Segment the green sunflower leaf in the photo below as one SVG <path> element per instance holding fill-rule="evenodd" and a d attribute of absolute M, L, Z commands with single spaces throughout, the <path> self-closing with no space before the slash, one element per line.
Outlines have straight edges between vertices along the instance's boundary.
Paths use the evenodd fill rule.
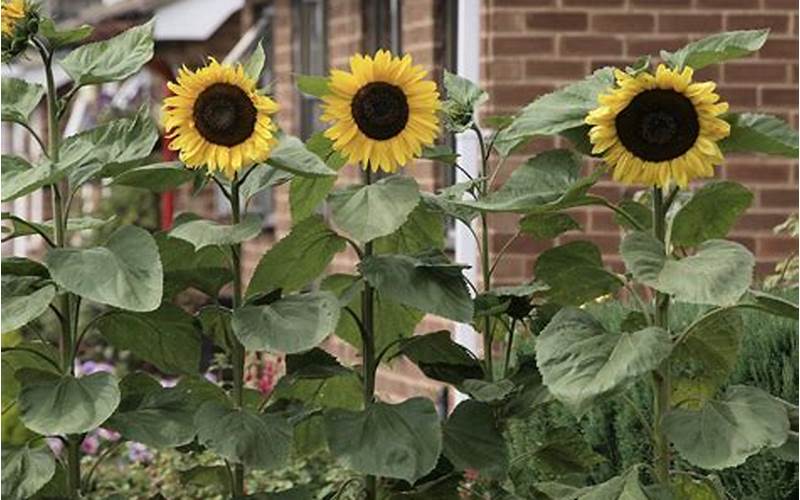
<path fill-rule="evenodd" d="M 167 233 L 160 232 L 154 236 L 162 263 L 164 276 L 164 297 L 170 297 L 187 288 L 192 287 L 210 296 L 215 297 L 221 288 L 232 279 L 226 250 L 217 246 L 211 246 L 196 250 L 192 244 L 181 239 L 168 237 Z"/>
<path fill-rule="evenodd" d="M 420 203 L 413 210 L 406 221 L 392 234 L 374 240 L 374 245 L 376 253 L 393 253 L 414 254 L 431 249 L 443 250 L 445 245 L 445 228 L 443 215 L 441 211 L 429 198 L 422 198 Z"/>
<path fill-rule="evenodd" d="M 547 250 L 540 255 L 534 266 L 534 274 L 535 278 L 551 287 L 545 293 L 551 301 L 565 305 L 580 305 L 601 296 L 615 293 L 623 284 L 620 278 L 603 268 L 601 253 L 597 246 L 587 241 L 574 241 Z"/>
<path fill-rule="evenodd" d="M 200 365 L 201 341 L 199 327 L 192 316 L 173 304 L 165 303 L 157 310 L 144 313 L 114 312 L 100 318 L 95 324 L 103 336 L 116 347 L 121 350 L 129 350 L 136 356 L 155 365 L 159 370 L 167 374 L 188 374 L 197 373 Z"/>
<path fill-rule="evenodd" d="M 568 150 L 548 150 L 530 159 L 515 170 L 501 188 L 478 201 L 454 200 L 451 203 L 485 212 L 502 212 L 535 213 L 553 212 L 573 207 L 597 203 L 597 199 L 585 194 L 603 173 L 603 169 L 595 169 L 589 176 L 581 177 L 582 164 L 579 156 Z"/>
<path fill-rule="evenodd" d="M 48 483 L 55 473 L 56 465 L 55 459 L 50 449 L 46 446 L 34 448 L 25 445 L 18 448 L 4 445 L 2 453 L 2 498 L 12 500 L 23 500 L 31 498 Z"/>
<path fill-rule="evenodd" d="M 482 367 L 469 350 L 453 341 L 450 336 L 450 332 L 445 330 L 412 337 L 399 342 L 397 355 L 402 354 L 416 364 L 425 375 L 433 379 L 456 385 L 460 384 L 466 379 L 478 379 L 483 378 L 484 374 Z"/>
<path fill-rule="evenodd" d="M 40 316 L 46 312 L 56 293 L 56 287 L 39 278 L 12 276 L 4 274 L 2 278 L 2 293 L 0 297 L 2 301 L 2 313 L 0 317 L 2 321 L 2 333 L 7 333 L 19 329 Z"/>
<path fill-rule="evenodd" d="M 62 288 L 90 300 L 127 310 L 145 312 L 157 309 L 161 303 L 163 288 L 163 271 L 156 243 L 148 232 L 135 226 L 123 226 L 112 234 L 105 245 L 87 249 L 57 248 L 49 250 L 45 259 L 45 263 L 54 281 Z"/>
<path fill-rule="evenodd" d="M 364 259 L 359 266 L 364 278 L 385 297 L 402 304 L 458 322 L 469 323 L 473 316 L 473 303 L 462 272 L 463 266 L 451 263 L 439 255 L 431 254 L 412 256 L 391 254 L 371 256 Z"/>
<path fill-rule="evenodd" d="M 27 428 L 43 435 L 54 435 L 79 434 L 95 429 L 109 418 L 120 403 L 120 392 L 117 381 L 111 374 L 99 372 L 80 378 L 32 369 L 22 369 L 16 375 L 22 386 L 18 399 L 21 410 L 21 417 Z"/>
<path fill-rule="evenodd" d="M 3 77 L 1 85 L 0 100 L 2 100 L 2 121 L 7 121 L 14 122 L 26 125 L 31 112 L 36 108 L 45 92 L 44 88 L 41 85 L 30 83 L 20 79 L 9 77 Z"/>
<path fill-rule="evenodd" d="M 753 196 L 751 192 L 740 184 L 730 181 L 720 181 L 706 184 L 694 193 L 692 197 L 678 212 L 673 219 L 670 240 L 674 245 L 695 246 L 709 239 L 724 238 L 735 224 L 739 216 L 745 212 L 752 202 Z"/>
<path fill-rule="evenodd" d="M 234 310 L 231 324 L 233 332 L 239 340 L 248 350 L 293 353 L 309 350 L 317 345 L 328 335 L 333 332 L 339 319 L 340 306 L 337 297 L 331 292 L 311 292 L 313 293 L 287 296 L 269 304 L 258 306 L 245 306 Z"/>
<path fill-rule="evenodd" d="M 188 403 L 188 398 L 185 392 L 178 388 L 163 388 L 159 387 L 143 395 L 135 406 L 116 413 L 103 425 L 120 433 L 124 438 L 157 448 L 172 448 L 190 443 L 195 436 L 194 421 L 194 409 Z"/>
<path fill-rule="evenodd" d="M 736 31 L 719 33 L 688 44 L 682 48 L 672 53 L 665 51 L 661 51 L 661 59 L 673 67 L 679 69 L 687 66 L 697 70 L 709 65 L 723 62 L 728 60 L 747 56 L 759 50 L 767 40 L 769 29 L 762 29 L 758 30 Z"/>
<path fill-rule="evenodd" d="M 474 124 L 477 108 L 488 99 L 488 94 L 472 81 L 445 70 L 443 82 L 447 97 L 442 106 L 448 129 L 454 132 L 463 132 Z"/>
<path fill-rule="evenodd" d="M 707 469 L 724 469 L 742 464 L 750 456 L 766 448 L 774 448 L 782 445 L 787 439 L 790 428 L 786 410 L 776 399 L 760 389 L 744 386 L 731 386 L 721 398 L 708 401 L 699 409 L 673 408 L 665 415 L 663 423 L 665 434 L 671 440 L 682 457 L 695 466 Z"/>
<path fill-rule="evenodd" d="M 568 406 L 577 414 L 583 414 L 597 398 L 613 393 L 659 366 L 670 355 L 672 344 L 669 333 L 662 328 L 650 327 L 634 332 L 608 333 L 590 313 L 578 308 L 568 307 L 559 311 L 541 333 L 536 342 L 536 357 L 543 381 L 555 398 Z"/>
<path fill-rule="evenodd" d="M 557 212 L 555 213 L 538 213 L 530 214 L 521 219 L 519 223 L 520 231 L 531 236 L 533 239 L 540 240 L 552 239 L 568 231 L 580 229 L 580 225 L 569 215 L 564 213 Z"/>
<path fill-rule="evenodd" d="M 290 187 L 290 206 L 293 224 L 295 224 L 312 215 L 328 195 L 335 185 L 336 177 L 298 177 L 293 178 Z M 306 147 L 326 162 L 329 167 L 338 172 L 346 162 L 345 158 L 333 149 L 333 143 L 321 132 L 311 136 L 306 143 Z"/>
<path fill-rule="evenodd" d="M 340 409 L 332 409 L 326 412 L 324 417 L 326 436 L 332 453 L 355 471 L 378 476 L 403 479 L 412 483 L 427 474 L 435 467 L 442 445 L 439 418 L 432 402 L 426 398 L 413 398 L 396 405 L 379 402 L 371 404 L 363 411 L 352 411 Z"/>
<path fill-rule="evenodd" d="M 263 46 L 263 41 L 260 39 L 251 55 L 244 61 L 243 66 L 245 74 L 252 79 L 258 81 L 262 73 L 266 57 Z"/>
<path fill-rule="evenodd" d="M 2 155 L 1 159 L 2 165 L 0 175 L 0 182 L 2 186 L 2 202 L 8 202 L 28 194 L 44 186 L 58 182 L 66 173 L 64 169 L 47 161 L 33 167 L 29 162 L 22 158 L 10 155 Z"/>
<path fill-rule="evenodd" d="M 246 174 L 247 176 L 240 186 L 240 195 L 242 200 L 248 201 L 254 196 L 269 188 L 280 185 L 297 178 L 307 179 L 302 177 L 296 177 L 293 173 L 264 164 L 259 164 L 252 167 L 252 171 Z"/>
<path fill-rule="evenodd" d="M 503 477 L 507 470 L 509 465 L 508 449 L 501 430 L 494 413 L 494 409 L 488 404 L 470 400 L 466 400 L 460 403 L 454 410 L 443 426 L 443 453 L 453 464 L 459 470 L 475 469 L 488 476 L 498 478 Z"/>
<path fill-rule="evenodd" d="M 259 470 L 274 470 L 284 466 L 288 462 L 292 440 L 292 426 L 283 418 L 268 414 L 260 414 L 248 409 L 236 409 L 224 404 L 211 401 L 201 405 L 194 419 L 200 443 L 224 458 L 234 463 L 240 463 Z"/>
<path fill-rule="evenodd" d="M 320 98 L 330 93 L 329 88 L 329 81 L 327 77 L 308 75 L 296 75 L 296 84 L 299 90 L 305 94 L 315 97 Z"/>
<path fill-rule="evenodd" d="M 588 113 L 598 106 L 598 95 L 616 83 L 612 68 L 607 67 L 598 70 L 582 81 L 572 84 L 540 97 L 522 109 L 510 125 L 498 134 L 493 147 L 502 156 L 507 156 L 516 148 L 526 143 L 535 136 L 554 135 L 585 125 L 584 121 Z"/>
<path fill-rule="evenodd" d="M 346 241 L 327 227 L 320 215 L 307 218 L 292 228 L 291 232 L 264 254 L 255 269 L 247 290 L 247 296 L 280 288 L 286 291 L 298 290 L 317 278 L 325 269 L 336 254 L 345 249 Z"/>
<path fill-rule="evenodd" d="M 720 145 L 724 152 L 753 152 L 794 158 L 798 158 L 798 134 L 796 130 L 784 121 L 776 117 L 768 115 L 751 113 L 730 113 L 723 118 L 731 124 L 731 131 L 729 136 L 721 141 Z"/>
<path fill-rule="evenodd" d="M 154 21 L 132 28 L 108 40 L 87 44 L 75 49 L 58 62 L 77 85 L 97 84 L 125 79 L 139 71 L 143 65 L 152 59 L 154 51 L 154 42 L 152 37 Z"/>
<path fill-rule="evenodd" d="M 714 239 L 703 242 L 697 248 L 697 252 L 691 256 L 676 260 L 666 255 L 663 245 L 648 233 L 636 231 L 625 236 L 620 247 L 620 252 L 627 269 L 641 282 L 658 290 L 673 295 L 677 301 L 700 304 L 726 306 L 735 304 L 748 289 L 752 281 L 755 258 L 744 246 L 734 242 Z"/>
<path fill-rule="evenodd" d="M 19 237 L 43 233 L 52 239 L 54 230 L 52 221 L 50 220 L 39 223 L 27 221 L 19 217 L 4 212 L 1 216 L 3 221 L 7 221 L 11 223 L 3 228 L 2 232 L 5 234 L 2 241 Z M 108 226 L 117 220 L 116 216 L 112 216 L 106 219 L 100 219 L 89 216 L 83 216 L 68 219 L 66 223 L 66 233 L 95 230 Z"/>
<path fill-rule="evenodd" d="M 288 171 L 299 176 L 314 177 L 333 177 L 337 176 L 337 171 L 331 168 L 316 154 L 308 149 L 304 143 L 296 137 L 287 135 L 282 135 L 279 139 L 278 145 L 271 151 L 266 163 L 276 168 Z"/>
<path fill-rule="evenodd" d="M 46 37 L 51 47 L 58 48 L 79 43 L 93 33 L 93 27 L 85 24 L 74 28 L 59 30 L 52 19 L 44 18 L 39 22 L 39 34 Z"/>
<path fill-rule="evenodd" d="M 174 162 L 164 162 L 152 164 L 125 170 L 120 174 L 114 177 L 112 184 L 146 189 L 156 193 L 160 193 L 172 190 L 194 179 L 198 172 L 183 167 L 182 163 L 176 161 Z"/>
<path fill-rule="evenodd" d="M 197 251 L 209 246 L 225 246 L 237 244 L 254 238 L 261 233 L 262 224 L 261 217 L 255 214 L 248 214 L 241 222 L 231 225 L 226 225 L 203 219 L 192 220 L 179 225 L 170 231 L 169 237 L 183 240 L 192 244 Z"/>
<path fill-rule="evenodd" d="M 393 175 L 380 180 L 371 185 L 355 186 L 339 191 L 331 193 L 328 198 L 332 209 L 332 219 L 336 225 L 359 242 L 366 243 L 382 236 L 386 236 L 396 231 L 408 218 L 420 201 L 420 195 L 416 181 L 411 177 Z"/>

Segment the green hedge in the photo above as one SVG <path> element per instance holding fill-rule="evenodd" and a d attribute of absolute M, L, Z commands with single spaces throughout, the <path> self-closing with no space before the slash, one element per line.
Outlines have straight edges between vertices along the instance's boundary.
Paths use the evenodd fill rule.
<path fill-rule="evenodd" d="M 641 383 L 627 392 L 629 402 L 621 397 L 612 398 L 588 414 L 579 423 L 559 402 L 552 403 L 526 420 L 513 423 L 508 430 L 513 461 L 512 476 L 517 491 L 526 491 L 533 482 L 556 478 L 542 472 L 534 457 L 529 457 L 530 451 L 547 440 L 547 436 L 553 429 L 563 426 L 579 428 L 592 448 L 608 460 L 583 473 L 570 478 L 577 482 L 585 481 L 599 482 L 619 473 L 630 465 L 645 461 L 650 454 L 649 438 L 634 409 L 634 404 L 645 415 L 649 416 L 651 412 L 649 383 Z M 728 383 L 754 385 L 788 401 L 797 401 L 798 395 L 798 327 L 795 321 L 746 310 L 743 314 L 745 330 L 743 354 Z M 783 500 L 787 498 L 797 498 L 798 465 L 780 460 L 766 453 L 751 457 L 744 465 L 719 473 L 724 485 L 733 498 L 741 500 Z M 616 301 L 592 306 L 593 313 L 610 329 L 620 325 L 625 310 Z M 675 306 L 672 311 L 675 326 L 684 324 L 696 316 L 697 308 Z M 772 292 L 797 302 L 798 294 L 797 288 Z"/>

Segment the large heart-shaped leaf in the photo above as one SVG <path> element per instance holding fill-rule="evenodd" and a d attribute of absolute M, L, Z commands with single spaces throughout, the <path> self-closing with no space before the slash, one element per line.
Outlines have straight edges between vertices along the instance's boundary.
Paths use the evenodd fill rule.
<path fill-rule="evenodd" d="M 679 260 L 666 257 L 663 245 L 650 234 L 642 232 L 631 232 L 623 240 L 619 251 L 627 267 L 639 281 L 660 291 L 674 295 L 676 300 L 684 302 L 724 306 L 735 304 L 748 289 L 752 281 L 754 257 L 745 247 L 737 243 L 723 240 L 708 240 L 699 245 L 695 254 Z"/>
<path fill-rule="evenodd" d="M 106 82 L 122 80 L 134 74 L 153 57 L 154 49 L 154 43 L 152 38 L 154 21 L 132 28 L 110 39 L 84 45 L 72 51 L 58 62 L 77 85 L 97 84 Z"/>
<path fill-rule="evenodd" d="M 734 113 L 724 116 L 731 126 L 730 135 L 721 141 L 720 146 L 725 152 L 752 152 L 796 158 L 798 157 L 798 134 L 796 130 L 784 121 L 774 116 L 752 113 Z"/>
<path fill-rule="evenodd" d="M 738 218 L 751 204 L 753 197 L 752 193 L 742 185 L 731 181 L 720 181 L 706 184 L 696 192 L 688 202 L 678 212 L 673 219 L 670 240 L 674 245 L 695 246 L 709 239 L 724 238 L 733 226 Z"/>
<path fill-rule="evenodd" d="M 593 450 L 575 426 L 564 426 L 548 430 L 541 441 L 536 443 L 530 453 L 532 465 L 541 472 L 555 476 L 565 476 L 569 474 L 584 474 L 590 471 L 595 466 L 605 461 L 604 457 Z"/>
<path fill-rule="evenodd" d="M 453 464 L 459 470 L 475 469 L 491 477 L 503 477 L 509 465 L 508 450 L 500 428 L 494 414 L 493 408 L 489 404 L 466 400 L 459 404 L 447 420 L 443 427 L 443 453 Z"/>
<path fill-rule="evenodd" d="M 536 345 L 537 361 L 544 383 L 555 397 L 570 407 L 578 414 L 582 414 L 594 400 L 619 388 L 656 368 L 669 356 L 672 346 L 669 334 L 665 329 L 650 327 L 634 332 L 608 333 L 592 315 L 581 309 L 569 307 L 559 311 L 538 337 Z"/>
<path fill-rule="evenodd" d="M 465 279 L 462 274 L 463 266 L 451 263 L 435 254 L 415 257 L 404 255 L 382 255 L 366 257 L 360 264 L 359 268 L 366 280 L 384 296 L 399 303 L 452 320 L 467 323 L 473 318 L 473 303 L 468 290 Z"/>
<path fill-rule="evenodd" d="M 488 99 L 488 94 L 473 82 L 465 78 L 445 70 L 444 75 L 444 87 L 446 91 L 447 97 L 442 106 L 446 120 L 447 129 L 457 133 L 465 131 L 473 125 L 477 108 Z"/>
<path fill-rule="evenodd" d="M 2 164 L 0 176 L 0 184 L 2 184 L 2 201 L 7 202 L 28 194 L 46 185 L 54 183 L 61 179 L 65 173 L 63 169 L 58 168 L 48 161 L 33 166 L 21 157 L 8 155 L 2 155 L 1 160 Z"/>
<path fill-rule="evenodd" d="M 430 472 L 436 464 L 442 445 L 442 438 L 439 426 L 439 418 L 432 402 L 425 398 L 413 398 L 396 405 L 378 402 L 369 405 L 365 410 L 357 412 L 333 408 L 325 413 L 325 429 L 329 446 L 333 454 L 354 470 L 365 474 L 402 479 L 412 483 Z"/>
<path fill-rule="evenodd" d="M 453 201 L 460 205 L 487 212 L 501 212 L 538 213 L 554 211 L 594 203 L 594 199 L 588 198 L 584 195 L 602 173 L 602 169 L 597 169 L 590 175 L 583 178 L 580 174 L 582 166 L 579 156 L 569 150 L 550 150 L 537 155 L 516 169 L 500 189 L 477 201 Z"/>
<path fill-rule="evenodd" d="M 300 176 L 318 177 L 323 176 L 336 176 L 337 172 L 327 166 L 325 162 L 315 153 L 308 150 L 301 140 L 295 137 L 287 135 L 280 136 L 278 145 L 271 151 L 267 163 L 273 167 L 287 171 Z"/>
<path fill-rule="evenodd" d="M 289 197 L 292 220 L 295 224 L 312 215 L 334 187 L 337 177 L 307 177 L 297 176 L 291 180 Z M 345 165 L 346 159 L 333 148 L 333 142 L 320 132 L 311 136 L 306 143 L 307 149 L 321 158 L 329 168 L 338 171 Z"/>
<path fill-rule="evenodd" d="M 761 48 L 767 39 L 769 29 L 761 29 L 759 30 L 733 31 L 714 34 L 708 37 L 690 43 L 673 53 L 662 51 L 661 58 L 670 65 L 678 69 L 687 66 L 696 70 L 706 66 L 749 55 Z"/>
<path fill-rule="evenodd" d="M 264 470 L 273 470 L 284 466 L 288 461 L 292 438 L 292 427 L 285 419 L 271 414 L 260 414 L 248 409 L 235 409 L 212 401 L 202 405 L 196 414 L 194 420 L 200 443 L 231 462 L 244 464 L 249 467 Z"/>
<path fill-rule="evenodd" d="M 2 450 L 2 498 L 12 500 L 25 500 L 34 496 L 54 476 L 56 466 L 55 459 L 48 447 L 31 448 L 27 445 L 17 448 L 6 445 Z"/>
<path fill-rule="evenodd" d="M 112 177 L 149 156 L 152 152 L 159 135 L 146 107 L 142 107 L 134 117 L 115 120 L 66 138 L 62 145 L 57 167 L 58 171 L 68 171 L 69 184 L 73 190 L 94 176 Z"/>
<path fill-rule="evenodd" d="M 334 223 L 359 242 L 369 242 L 376 238 L 391 234 L 403 224 L 420 201 L 420 197 L 416 181 L 411 177 L 393 175 L 366 186 L 354 187 L 332 193 L 329 197 Z"/>
<path fill-rule="evenodd" d="M 226 225 L 203 219 L 192 220 L 181 224 L 170 231 L 169 236 L 189 242 L 198 250 L 208 246 L 232 245 L 246 241 L 260 235 L 262 226 L 261 217 L 255 214 L 249 214 L 240 222 L 233 225 Z"/>
<path fill-rule="evenodd" d="M 180 239 L 168 237 L 166 233 L 157 233 L 155 237 L 163 267 L 165 283 L 164 297 L 170 297 L 188 287 L 193 287 L 213 297 L 217 295 L 220 289 L 232 279 L 229 266 L 229 260 L 225 249 L 214 246 L 196 250 L 192 244 Z"/>
<path fill-rule="evenodd" d="M 266 164 L 259 164 L 253 166 L 247 174 L 245 180 L 239 185 L 241 200 L 249 200 L 254 196 L 271 187 L 280 185 L 292 180 L 295 176 L 290 172 L 275 168 Z"/>
<path fill-rule="evenodd" d="M 786 411 L 780 403 L 767 393 L 757 388 L 744 386 L 731 386 L 721 398 L 708 401 L 698 410 L 674 408 L 665 415 L 663 423 L 665 433 L 674 444 L 681 456 L 694 465 L 708 469 L 721 469 L 736 466 L 745 462 L 748 457 L 766 448 L 778 447 L 786 441 L 789 430 L 789 422 Z"/>
<path fill-rule="evenodd" d="M 522 109 L 509 126 L 500 132 L 495 140 L 494 147 L 500 155 L 505 156 L 535 136 L 542 135 L 552 135 L 584 125 L 584 121 L 588 112 L 597 107 L 599 94 L 614 85 L 615 81 L 612 68 L 607 67 L 598 70 L 584 80 L 572 84 L 540 97 Z"/>
<path fill-rule="evenodd" d="M 192 180 L 197 175 L 197 172 L 183 167 L 180 162 L 162 162 L 133 168 L 125 170 L 120 174 L 114 177 L 113 184 L 140 188 L 149 190 L 153 192 L 159 193 L 172 190 Z"/>
<path fill-rule="evenodd" d="M 11 233 L 4 237 L 2 241 L 19 237 L 41 233 L 47 235 L 50 239 L 54 239 L 54 229 L 52 220 L 48 220 L 40 223 L 28 221 L 19 217 L 3 212 L 1 218 L 5 221 L 11 223 L 3 227 L 3 233 Z M 102 228 L 110 224 L 116 220 L 116 216 L 112 216 L 106 219 L 101 219 L 89 216 L 83 216 L 81 217 L 69 218 L 66 222 L 65 234 L 76 232 L 94 230 Z"/>
<path fill-rule="evenodd" d="M 232 319 L 233 332 L 239 340 L 248 350 L 293 353 L 304 351 L 316 346 L 328 335 L 334 331 L 339 317 L 340 306 L 337 298 L 332 292 L 315 292 L 301 295 L 290 295 L 267 305 L 257 306 L 245 306 L 235 310 Z"/>
<path fill-rule="evenodd" d="M 414 332 L 416 325 L 422 320 L 424 313 L 415 308 L 403 305 L 386 297 L 377 290 L 374 296 L 373 312 L 374 316 L 373 332 L 376 350 L 380 351 L 392 342 L 411 336 Z M 358 276 L 337 274 L 326 277 L 321 286 L 324 290 L 331 290 L 340 297 L 340 303 L 349 307 L 357 317 L 361 317 L 361 293 L 363 289 L 363 282 L 358 282 Z M 338 337 L 360 350 L 362 346 L 361 332 L 351 314 L 341 314 L 335 332 Z"/>
<path fill-rule="evenodd" d="M 575 241 L 547 250 L 540 255 L 534 266 L 534 274 L 536 278 L 550 287 L 546 294 L 553 302 L 566 305 L 580 305 L 603 295 L 615 293 L 623 284 L 620 278 L 603 268 L 601 253 L 597 246 L 587 241 Z"/>
<path fill-rule="evenodd" d="M 399 344 L 398 353 L 406 356 L 418 366 L 428 377 L 452 384 L 458 385 L 466 379 L 479 379 L 484 376 L 483 369 L 472 353 L 464 347 L 454 342 L 450 337 L 450 332 L 446 330 L 427 334 L 415 336 L 404 340 Z"/>
<path fill-rule="evenodd" d="M 313 216 L 307 218 L 295 226 L 289 234 L 266 252 L 258 264 L 250 281 L 247 292 L 248 296 L 278 288 L 288 291 L 298 290 L 319 276 L 337 253 L 342 251 L 346 244 L 344 240 L 326 226 L 321 216 Z"/>
<path fill-rule="evenodd" d="M 381 253 L 414 254 L 432 249 L 443 250 L 445 243 L 445 230 L 443 213 L 436 205 L 427 198 L 422 198 L 421 202 L 413 210 L 406 221 L 392 234 L 376 239 L 374 243 L 375 251 Z"/>
<path fill-rule="evenodd" d="M 0 317 L 2 325 L 2 333 L 10 332 L 18 329 L 32 321 L 48 310 L 49 305 L 55 296 L 56 292 L 55 287 L 51 284 L 47 284 L 40 278 L 24 276 L 2 276 L 2 293 L 0 297 L 2 301 L 2 313 Z"/>
<path fill-rule="evenodd" d="M 99 331 L 118 349 L 130 351 L 140 358 L 153 364 L 161 371 L 168 374 L 197 373 L 200 365 L 201 338 L 198 326 L 193 317 L 175 305 L 165 303 L 155 311 L 143 313 L 133 313 L 118 311 L 102 317 L 95 324 Z"/>
<path fill-rule="evenodd" d="M 6 77 L 2 79 L 0 93 L 2 104 L 2 121 L 8 121 L 26 124 L 31 113 L 39 103 L 45 91 L 41 85 L 30 83 L 24 80 L 11 77 Z"/>
<path fill-rule="evenodd" d="M 75 27 L 61 30 L 57 28 L 54 21 L 48 18 L 42 18 L 39 23 L 39 34 L 44 35 L 52 48 L 57 48 L 78 43 L 88 37 L 94 29 L 90 26 L 85 24 Z"/>
<path fill-rule="evenodd" d="M 32 369 L 22 369 L 15 375 L 22 385 L 19 400 L 22 420 L 29 429 L 44 435 L 55 435 L 78 434 L 87 432 L 97 427 L 110 417 L 120 402 L 120 392 L 117 381 L 111 374 L 99 372 L 80 378 Z"/>
<path fill-rule="evenodd" d="M 519 223 L 520 231 L 530 236 L 534 239 L 541 240 L 553 239 L 565 232 L 572 230 L 580 230 L 580 225 L 572 217 L 565 213 L 556 212 L 554 213 L 536 213 L 530 214 L 521 219 Z"/>
<path fill-rule="evenodd" d="M 177 388 L 163 388 L 159 387 L 154 390 L 147 392 L 134 408 L 128 408 L 124 411 L 118 411 L 103 425 L 118 432 L 128 440 L 139 442 L 157 448 L 171 448 L 187 444 L 193 440 L 195 434 L 194 423 L 194 409 L 188 403 L 188 398 L 185 392 Z"/>
<path fill-rule="evenodd" d="M 71 292 L 93 301 L 132 311 L 150 311 L 159 307 L 161 301 L 163 274 L 157 247 L 152 237 L 146 230 L 133 226 L 124 226 L 113 233 L 105 245 L 88 249 L 73 249 L 61 248 L 51 249 L 46 256 L 45 263 L 54 279 L 59 286 Z"/>

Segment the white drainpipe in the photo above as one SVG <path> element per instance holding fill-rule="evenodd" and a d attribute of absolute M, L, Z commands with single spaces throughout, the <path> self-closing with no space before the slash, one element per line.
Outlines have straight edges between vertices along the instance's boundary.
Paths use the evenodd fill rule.
<path fill-rule="evenodd" d="M 481 2 L 476 0 L 459 0 L 457 27 L 457 74 L 475 82 L 480 82 L 480 18 Z M 460 263 L 467 264 L 472 267 L 465 271 L 466 276 L 475 283 L 478 275 L 477 271 L 478 263 L 476 243 L 469 231 L 462 223 L 457 221 L 455 227 L 455 260 Z M 475 133 L 468 131 L 456 136 L 456 151 L 460 157 L 460 165 L 474 177 L 478 177 L 480 160 L 479 146 Z M 453 340 L 477 354 L 481 351 L 481 342 L 479 336 L 469 325 L 457 323 Z M 457 182 L 469 180 L 464 174 L 457 170 L 456 178 Z M 455 404 L 467 398 L 464 394 L 456 391 Z"/>

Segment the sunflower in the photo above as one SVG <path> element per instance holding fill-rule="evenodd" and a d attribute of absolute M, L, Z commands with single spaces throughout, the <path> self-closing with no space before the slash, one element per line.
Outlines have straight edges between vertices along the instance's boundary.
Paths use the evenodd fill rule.
<path fill-rule="evenodd" d="M 28 9 L 26 0 L 7 0 L 2 3 L 2 7 L 0 7 L 0 17 L 2 17 L 2 35 L 5 36 L 10 37 L 14 35 L 15 28 L 18 22 L 26 17 L 26 13 Z"/>
<path fill-rule="evenodd" d="M 207 167 L 210 172 L 220 171 L 231 180 L 244 167 L 264 161 L 277 141 L 274 136 L 277 127 L 269 116 L 277 111 L 278 106 L 272 99 L 257 92 L 255 80 L 246 75 L 242 66 L 222 65 L 211 57 L 208 65 L 193 72 L 184 67 L 180 69 L 176 83 L 169 82 L 168 87 L 175 95 L 165 99 L 163 107 L 164 115 L 163 121 L 168 134 L 170 149 L 179 150 L 181 162 L 192 168 Z"/>
<path fill-rule="evenodd" d="M 350 57 L 350 72 L 332 69 L 329 81 L 329 93 L 323 97 L 323 111 L 322 120 L 334 123 L 325 131 L 325 136 L 332 140 L 335 149 L 344 154 L 349 160 L 360 162 L 364 168 L 379 169 L 390 173 L 405 165 L 409 160 L 420 155 L 423 146 L 432 144 L 438 134 L 439 122 L 437 115 L 440 105 L 436 84 L 424 79 L 427 73 L 421 66 L 413 66 L 411 56 L 395 57 L 389 51 L 380 50 L 372 57 L 358 54 Z"/>
<path fill-rule="evenodd" d="M 717 142 L 730 134 L 730 125 L 718 116 L 728 111 L 728 104 L 719 101 L 714 82 L 692 83 L 693 70 L 687 66 L 681 72 L 659 64 L 655 75 L 644 71 L 634 76 L 615 69 L 617 86 L 599 97 L 599 107 L 590 112 L 585 121 L 592 127 L 589 134 L 594 154 L 602 153 L 605 162 L 614 168 L 613 178 L 621 183 L 665 187 L 673 182 L 684 188 L 694 178 L 713 176 L 715 166 L 724 160 Z"/>
<path fill-rule="evenodd" d="M 38 32 L 39 16 L 36 6 L 27 0 L 3 0 L 0 10 L 0 17 L 2 45 L 2 60 L 7 63 L 27 49 L 30 38 Z"/>

